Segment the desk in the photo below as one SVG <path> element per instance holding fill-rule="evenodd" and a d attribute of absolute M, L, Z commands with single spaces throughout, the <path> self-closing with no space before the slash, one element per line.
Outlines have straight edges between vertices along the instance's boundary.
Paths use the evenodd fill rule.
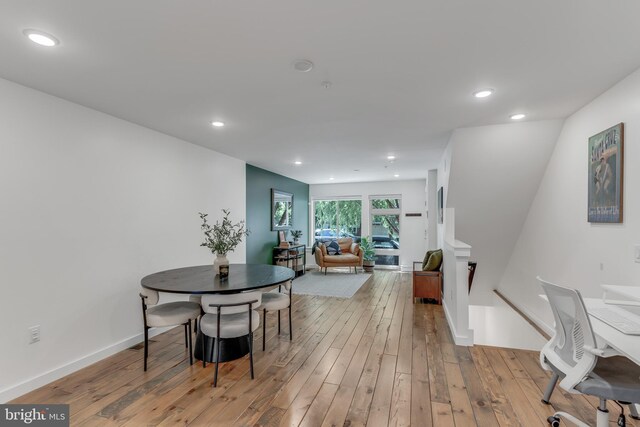
<path fill-rule="evenodd" d="M 262 289 L 278 285 L 294 278 L 295 274 L 293 270 L 285 267 L 269 265 L 247 264 L 231 264 L 228 278 L 222 279 L 214 273 L 213 265 L 194 266 L 164 271 L 148 275 L 141 280 L 142 287 L 162 292 L 185 294 L 230 294 Z M 227 339 L 221 339 L 220 345 L 221 361 L 235 360 L 249 353 L 249 334 L 242 337 Z M 202 354 L 202 344 L 209 350 L 213 344 L 216 338 L 210 339 L 198 331 L 194 352 L 194 356 L 199 359 Z M 210 351 L 206 351 L 208 357 Z"/>
<path fill-rule="evenodd" d="M 640 366 L 640 336 L 627 335 L 598 319 L 593 316 L 588 316 L 599 347 L 604 347 L 605 344 L 614 349 Z M 611 306 L 611 304 L 607 304 L 600 298 L 582 298 L 588 313 L 590 309 Z M 629 318 L 640 323 L 640 316 L 630 312 Z M 547 302 L 548 300 L 546 295 L 543 294 L 538 296 Z"/>
<path fill-rule="evenodd" d="M 621 332 L 598 319 L 592 316 L 589 316 L 593 331 L 599 344 L 605 343 L 616 350 L 621 354 L 627 357 L 640 366 L 640 336 L 628 335 Z M 597 298 L 583 298 L 587 312 L 593 308 L 612 306 L 606 303 L 601 299 Z M 640 323 L 640 316 L 630 312 L 629 318 Z"/>

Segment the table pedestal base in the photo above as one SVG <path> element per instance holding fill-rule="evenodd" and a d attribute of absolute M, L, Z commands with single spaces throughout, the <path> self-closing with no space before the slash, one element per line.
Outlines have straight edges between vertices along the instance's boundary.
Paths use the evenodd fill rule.
<path fill-rule="evenodd" d="M 225 362 L 235 360 L 243 357 L 249 353 L 249 335 L 235 338 L 220 339 L 220 362 Z M 213 348 L 216 339 L 205 336 L 200 332 L 198 332 L 194 350 L 194 357 L 199 360 L 202 360 L 202 354 L 203 344 L 205 347 L 205 357 L 207 362 L 215 362 L 215 348 Z"/>

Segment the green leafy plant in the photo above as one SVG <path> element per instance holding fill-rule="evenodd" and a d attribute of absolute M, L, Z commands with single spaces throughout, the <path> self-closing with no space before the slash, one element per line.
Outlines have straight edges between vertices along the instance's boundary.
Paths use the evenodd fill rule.
<path fill-rule="evenodd" d="M 375 259 L 375 253 L 374 246 L 372 241 L 368 236 L 366 237 L 362 237 L 360 243 L 360 247 L 363 251 L 363 260 L 368 261 L 374 261 Z"/>
<path fill-rule="evenodd" d="M 302 230 L 293 230 L 292 229 L 291 234 L 294 239 L 298 239 L 303 235 Z"/>
<path fill-rule="evenodd" d="M 208 224 L 207 220 L 208 214 L 199 212 L 199 215 L 203 222 L 201 228 L 205 236 L 205 240 L 199 245 L 209 248 L 212 253 L 216 253 L 223 256 L 232 251 L 241 243 L 243 237 L 249 235 L 250 231 L 245 228 L 245 220 L 241 221 L 235 224 L 229 219 L 230 211 L 223 209 L 224 216 L 221 224 L 218 220 L 214 226 Z"/>

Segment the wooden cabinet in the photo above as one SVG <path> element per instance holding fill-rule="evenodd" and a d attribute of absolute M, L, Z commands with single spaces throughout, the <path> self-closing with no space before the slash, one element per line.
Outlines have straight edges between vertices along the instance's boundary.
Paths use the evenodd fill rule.
<path fill-rule="evenodd" d="M 427 298 L 436 300 L 439 305 L 442 301 L 442 271 L 429 271 L 413 270 L 413 298 Z"/>

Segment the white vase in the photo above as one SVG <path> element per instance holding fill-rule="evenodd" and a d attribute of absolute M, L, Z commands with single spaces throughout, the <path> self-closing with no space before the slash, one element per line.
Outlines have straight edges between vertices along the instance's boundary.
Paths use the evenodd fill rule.
<path fill-rule="evenodd" d="M 219 270 L 221 265 L 229 265 L 229 261 L 226 256 L 226 254 L 217 254 L 213 264 L 214 268 L 215 275 L 219 274 Z"/>

